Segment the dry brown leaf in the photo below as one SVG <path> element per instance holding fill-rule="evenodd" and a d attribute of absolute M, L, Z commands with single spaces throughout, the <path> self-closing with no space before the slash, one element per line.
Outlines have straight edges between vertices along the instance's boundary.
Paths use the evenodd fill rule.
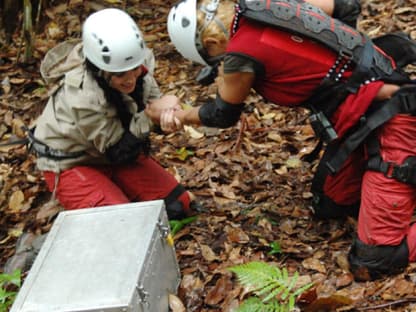
<path fill-rule="evenodd" d="M 17 190 L 11 194 L 9 201 L 9 211 L 15 213 L 17 213 L 21 211 L 25 198 L 23 193 L 21 190 Z"/>
<path fill-rule="evenodd" d="M 190 126 L 185 125 L 184 128 L 185 131 L 191 138 L 196 139 L 200 139 L 204 137 L 204 133 L 199 132 L 192 127 Z"/>
<path fill-rule="evenodd" d="M 214 252 L 208 245 L 202 244 L 200 245 L 201 251 L 201 253 L 203 257 L 206 261 L 211 262 L 219 259 L 217 255 Z"/>
<path fill-rule="evenodd" d="M 352 274 L 348 272 L 342 274 L 336 278 L 336 286 L 337 290 L 339 288 L 345 287 L 351 284 L 354 280 L 354 278 Z"/>
<path fill-rule="evenodd" d="M 302 261 L 302 266 L 306 269 L 313 270 L 317 271 L 321 273 L 326 273 L 327 271 L 325 263 L 318 259 L 314 258 L 309 258 Z"/>
<path fill-rule="evenodd" d="M 169 307 L 172 312 L 186 312 L 186 309 L 182 301 L 177 296 L 173 294 L 169 294 L 168 298 L 169 300 Z"/>
<path fill-rule="evenodd" d="M 205 303 L 209 304 L 210 305 L 215 305 L 220 303 L 227 296 L 229 291 L 231 291 L 233 285 L 232 284 L 229 277 L 224 275 L 222 275 L 217 281 L 214 287 L 211 288 L 208 292 L 205 299 Z"/>
<path fill-rule="evenodd" d="M 10 78 L 10 83 L 16 85 L 20 85 L 25 83 L 26 82 L 28 81 L 24 78 Z"/>
<path fill-rule="evenodd" d="M 348 305 L 352 304 L 353 302 L 350 298 L 342 296 L 336 295 L 331 295 L 333 296 L 319 298 L 314 301 L 308 306 L 303 310 L 306 312 L 310 312 L 331 311 L 336 311 L 337 308 Z"/>
<path fill-rule="evenodd" d="M 249 236 L 240 228 L 235 228 L 228 226 L 224 229 L 228 236 L 228 240 L 231 242 L 243 244 L 249 242 Z"/>
<path fill-rule="evenodd" d="M 26 137 L 25 126 L 26 126 L 24 122 L 19 118 L 14 118 L 12 121 L 12 133 L 16 135 L 17 137 L 22 138 Z"/>

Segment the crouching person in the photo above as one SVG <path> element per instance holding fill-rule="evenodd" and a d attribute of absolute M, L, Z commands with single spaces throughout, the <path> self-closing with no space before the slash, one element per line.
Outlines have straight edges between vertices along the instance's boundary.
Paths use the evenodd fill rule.
<path fill-rule="evenodd" d="M 182 109 L 176 96 L 162 96 L 157 83 L 152 75 L 154 67 L 154 57 L 151 51 L 147 48 L 142 34 L 134 20 L 123 11 L 111 8 L 95 12 L 86 19 L 82 31 L 82 40 L 63 42 L 48 52 L 41 65 L 42 76 L 49 84 L 54 83 L 56 87 L 36 125 L 35 130 L 31 136 L 32 148 L 38 156 L 37 165 L 42 172 L 48 186 L 65 209 L 76 209 L 161 199 L 165 201 L 169 219 L 179 219 L 187 216 L 190 211 L 190 194 L 179 184 L 175 178 L 150 156 L 149 134 L 159 122 L 160 110 L 164 110 L 160 128 L 173 130 L 176 126 L 172 111 Z M 156 113 L 158 120 L 151 120 Z"/>
<path fill-rule="evenodd" d="M 414 143 L 416 138 L 416 117 L 412 114 L 400 114 L 388 121 L 368 140 L 367 147 L 369 158 L 367 165 L 368 170 L 364 173 L 361 190 L 361 202 L 358 220 L 357 236 L 353 241 L 349 255 L 350 266 L 356 280 L 370 280 L 379 278 L 386 274 L 394 274 L 404 271 L 410 262 L 416 262 L 416 225 L 412 219 L 416 203 L 416 148 Z M 391 97 L 392 106 L 409 106 L 416 107 L 416 86 L 403 87 Z"/>
<path fill-rule="evenodd" d="M 416 203 L 416 85 L 404 70 L 408 64 L 416 62 L 416 42 L 406 34 L 396 33 L 372 39 L 347 25 L 355 25 L 360 6 L 359 1 L 341 1 L 315 0 L 301 1 L 273 0 L 267 2 L 259 0 L 239 0 L 237 6 L 230 0 L 182 0 L 171 8 L 168 18 L 168 30 L 171 41 L 183 56 L 202 65 L 216 66 L 222 61 L 222 70 L 217 80 L 217 94 L 215 99 L 186 111 L 174 111 L 175 116 L 183 123 L 225 128 L 236 125 L 244 109 L 246 98 L 253 89 L 269 102 L 288 107 L 304 106 L 311 109 L 310 122 L 317 136 L 323 141 L 325 150 L 312 183 L 314 214 L 316 218 L 327 219 L 352 215 L 358 217 L 358 232 L 349 255 L 351 270 L 357 280 L 375 279 L 386 274 L 402 271 L 410 261 L 416 261 L 416 224 L 411 224 L 411 219 Z M 330 40 L 324 42 L 322 33 L 331 34 Z"/>

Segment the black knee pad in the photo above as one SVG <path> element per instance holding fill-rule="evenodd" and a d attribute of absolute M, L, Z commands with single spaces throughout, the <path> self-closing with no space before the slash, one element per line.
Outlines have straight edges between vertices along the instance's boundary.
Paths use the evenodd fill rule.
<path fill-rule="evenodd" d="M 394 246 L 378 246 L 365 244 L 357 238 L 354 238 L 348 257 L 350 264 L 350 269 L 357 281 L 363 281 L 374 280 L 383 277 L 383 275 L 400 273 L 406 268 L 409 262 L 408 258 L 409 254 L 408 247 L 406 239 L 403 240 L 400 245 Z"/>
<path fill-rule="evenodd" d="M 320 192 L 313 191 L 313 196 L 312 205 L 314 212 L 315 217 L 326 220 L 327 219 L 344 218 L 342 217 L 351 216 L 357 219 L 359 208 L 359 201 L 355 204 L 349 205 L 342 205 L 335 203 L 332 199 Z"/>
<path fill-rule="evenodd" d="M 183 203 L 177 200 L 176 200 L 166 204 L 166 209 L 169 221 L 170 220 L 177 220 L 184 219 L 187 215 L 184 209 L 183 204 Z"/>
<path fill-rule="evenodd" d="M 180 184 L 177 184 L 173 190 L 164 198 L 165 205 L 169 221 L 170 220 L 176 219 L 175 220 L 186 218 L 187 216 L 183 203 L 177 199 L 185 192 L 186 192 L 185 188 Z"/>

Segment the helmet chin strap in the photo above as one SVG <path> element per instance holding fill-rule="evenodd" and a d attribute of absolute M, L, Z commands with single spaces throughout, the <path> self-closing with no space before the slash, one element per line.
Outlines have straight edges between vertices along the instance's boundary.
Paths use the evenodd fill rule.
<path fill-rule="evenodd" d="M 225 55 L 225 53 L 212 57 L 207 56 L 207 58 L 205 59 L 207 63 L 211 66 L 217 66 L 223 59 Z"/>
<path fill-rule="evenodd" d="M 202 35 L 203 31 L 207 28 L 209 24 L 213 21 L 221 28 L 227 39 L 229 39 L 229 32 L 221 21 L 215 16 L 219 5 L 220 0 L 211 0 L 211 2 L 206 5 L 200 5 L 198 9 L 205 14 L 204 22 L 202 26 L 197 28 L 195 41 L 196 47 L 201 56 L 211 65 L 219 62 L 223 57 L 223 55 L 213 57 L 209 57 L 207 52 L 203 45 L 202 39 Z"/>

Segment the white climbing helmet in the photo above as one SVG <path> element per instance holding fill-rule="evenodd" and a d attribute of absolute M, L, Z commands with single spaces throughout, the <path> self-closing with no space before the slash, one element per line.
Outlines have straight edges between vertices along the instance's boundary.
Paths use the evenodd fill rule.
<path fill-rule="evenodd" d="M 128 14 L 121 10 L 113 8 L 108 8 L 96 12 L 90 15 L 86 20 L 83 25 L 82 33 L 83 49 L 84 56 L 92 63 L 100 69 L 109 72 L 122 72 L 130 70 L 142 64 L 146 55 L 146 47 L 143 36 L 134 20 Z"/>
<path fill-rule="evenodd" d="M 228 33 L 220 21 L 215 16 L 219 4 L 219 0 L 212 0 L 208 5 L 197 7 L 197 0 L 184 0 L 173 6 L 169 13 L 167 25 L 168 31 L 171 41 L 182 56 L 190 60 L 204 65 L 208 65 L 207 61 L 208 55 L 204 55 L 205 53 L 201 39 L 201 35 L 210 22 L 214 20 L 224 31 L 228 36 Z M 204 25 L 197 26 L 197 11 L 199 10 L 205 13 Z"/>

